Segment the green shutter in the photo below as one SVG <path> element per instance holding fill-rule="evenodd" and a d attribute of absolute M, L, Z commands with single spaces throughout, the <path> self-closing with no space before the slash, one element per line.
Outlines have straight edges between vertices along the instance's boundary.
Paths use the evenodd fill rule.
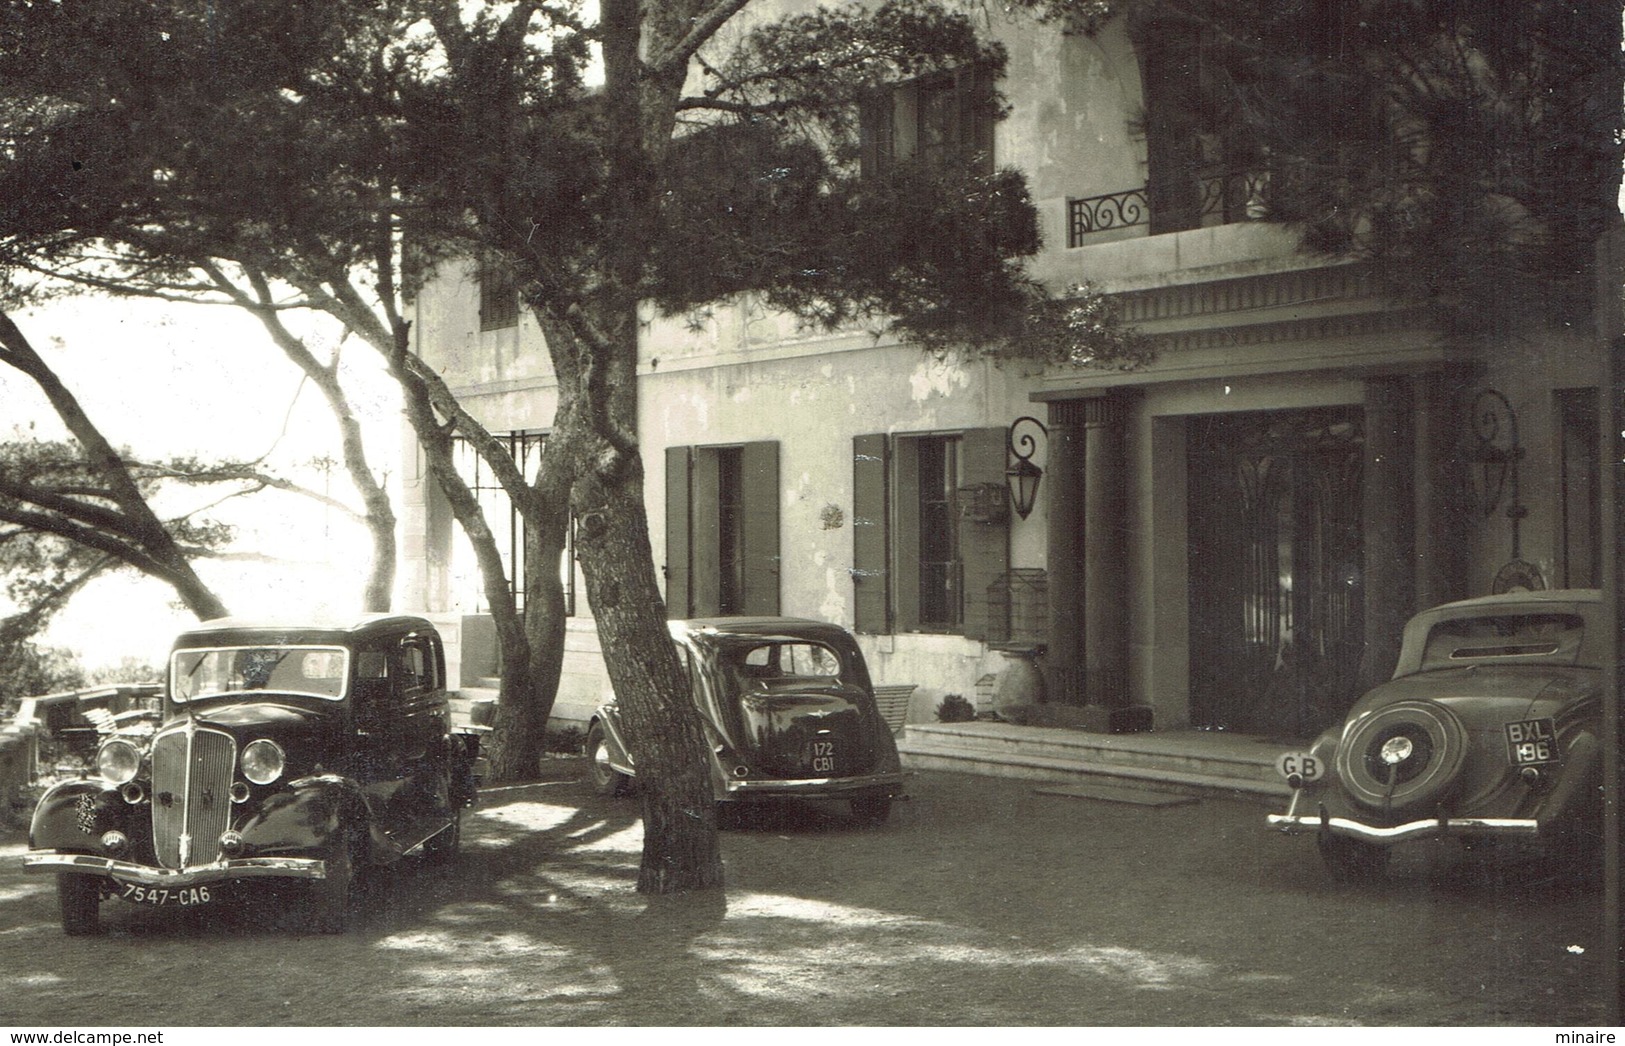
<path fill-rule="evenodd" d="M 888 439 L 883 433 L 855 437 L 853 443 L 853 504 L 852 508 L 854 607 L 854 627 L 859 632 L 885 634 L 891 631 L 887 562 L 888 548 L 887 517 Z"/>
<path fill-rule="evenodd" d="M 1007 512 L 995 522 L 982 522 L 961 518 L 959 528 L 959 548 L 964 589 L 964 636 L 984 640 L 989 634 L 989 589 L 1009 568 L 1009 526 Z M 961 486 L 995 484 L 1002 494 L 1005 487 L 1007 433 L 1004 427 L 966 431 L 961 438 Z"/>
<path fill-rule="evenodd" d="M 666 600 L 669 617 L 680 618 L 692 616 L 691 592 L 690 451 L 689 447 L 669 447 L 666 451 L 666 489 L 665 494 L 666 524 Z"/>
<path fill-rule="evenodd" d="M 722 613 L 721 569 L 722 555 L 720 519 L 720 507 L 722 483 L 722 448 L 698 447 L 692 449 L 689 477 L 689 509 L 690 531 L 689 578 L 690 616 L 711 617 Z"/>
<path fill-rule="evenodd" d="M 920 516 L 921 486 L 919 450 L 923 437 L 908 436 L 890 441 L 887 463 L 888 505 L 888 620 L 893 631 L 912 632 L 921 630 L 920 589 L 921 575 L 920 552 L 921 521 Z"/>
<path fill-rule="evenodd" d="M 886 174 L 893 167 L 895 150 L 894 115 L 895 103 L 893 89 L 888 87 L 871 93 L 860 102 L 860 164 L 863 177 L 874 178 Z"/>
<path fill-rule="evenodd" d="M 958 106 L 957 123 L 958 147 L 966 161 L 970 163 L 974 173 L 986 176 L 993 174 L 994 129 L 996 112 L 993 74 L 987 66 L 977 63 L 958 69 L 955 74 L 955 93 Z"/>
<path fill-rule="evenodd" d="M 763 441 L 743 444 L 741 465 L 741 498 L 743 505 L 743 524 L 741 530 L 743 574 L 742 612 L 749 615 L 777 616 L 780 612 L 780 579 L 779 446 L 777 441 Z"/>

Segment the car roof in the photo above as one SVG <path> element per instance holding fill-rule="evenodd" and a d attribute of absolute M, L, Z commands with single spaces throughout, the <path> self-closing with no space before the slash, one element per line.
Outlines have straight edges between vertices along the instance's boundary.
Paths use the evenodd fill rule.
<path fill-rule="evenodd" d="M 207 620 L 179 634 L 172 649 L 181 649 L 248 642 L 293 645 L 329 644 L 344 645 L 385 635 L 415 632 L 435 632 L 433 624 L 421 616 L 400 614 L 366 614 L 347 620 L 322 618 L 279 621 L 272 619 L 241 617 L 224 617 Z"/>
<path fill-rule="evenodd" d="M 1405 626 L 1395 676 L 1412 674 L 1422 667 L 1428 634 L 1435 625 L 1445 621 L 1482 615 L 1568 612 L 1579 614 L 1593 627 L 1603 599 L 1600 589 L 1555 589 L 1531 591 L 1518 591 L 1477 597 L 1436 606 L 1415 615 Z M 1608 638 L 1602 629 L 1588 626 L 1575 657 L 1576 665 L 1593 667 L 1600 666 L 1612 654 L 1606 647 Z"/>
<path fill-rule="evenodd" d="M 1572 589 L 1522 590 L 1481 596 L 1449 603 L 1432 608 L 1432 612 L 1493 607 L 1535 607 L 1555 603 L 1571 604 L 1580 603 L 1601 603 L 1601 590 L 1594 588 L 1570 588 Z"/>
<path fill-rule="evenodd" d="M 797 617 L 723 616 L 717 617 L 671 620 L 668 624 L 673 636 L 702 633 L 749 636 L 814 636 L 849 635 L 846 629 L 839 625 L 829 622 Z"/>

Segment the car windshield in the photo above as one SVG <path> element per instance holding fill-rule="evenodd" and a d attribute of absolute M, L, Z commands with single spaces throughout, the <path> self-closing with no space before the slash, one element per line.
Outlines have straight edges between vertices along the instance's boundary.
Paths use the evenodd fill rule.
<path fill-rule="evenodd" d="M 1584 621 L 1578 614 L 1513 614 L 1464 617 L 1443 621 L 1433 626 L 1429 632 L 1424 653 L 1424 667 L 1446 667 L 1497 659 L 1527 660 L 1531 658 L 1556 659 L 1566 663 L 1574 660 L 1583 637 Z"/>
<path fill-rule="evenodd" d="M 228 693 L 263 691 L 308 696 L 330 700 L 342 700 L 348 675 L 348 652 L 342 647 L 310 646 L 265 646 L 178 650 L 172 655 L 171 668 L 173 701 L 182 702 Z"/>

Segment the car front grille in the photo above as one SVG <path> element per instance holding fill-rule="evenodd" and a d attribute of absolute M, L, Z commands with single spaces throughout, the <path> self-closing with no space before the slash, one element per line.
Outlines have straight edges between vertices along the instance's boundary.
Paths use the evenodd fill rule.
<path fill-rule="evenodd" d="M 233 736 L 216 730 L 200 729 L 190 725 L 157 736 L 152 749 L 153 784 L 152 807 L 154 847 L 160 865 L 177 870 L 215 860 L 219 837 L 228 828 L 231 805 L 230 790 L 236 754 Z"/>

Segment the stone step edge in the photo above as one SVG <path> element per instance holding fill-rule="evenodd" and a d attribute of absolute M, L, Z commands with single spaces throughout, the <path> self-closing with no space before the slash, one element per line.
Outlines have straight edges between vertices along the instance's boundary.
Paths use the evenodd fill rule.
<path fill-rule="evenodd" d="M 1273 791 L 1278 785 L 1284 795 L 1287 787 L 1272 767 L 1249 764 L 1214 762 L 1198 756 L 1129 762 L 1083 758 L 1073 755 L 1060 755 L 1031 751 L 1011 751 L 991 752 L 987 749 L 973 746 L 921 746 L 899 745 L 899 753 L 904 758 L 940 758 L 957 763 L 970 763 L 1028 765 L 1069 772 L 1153 780 L 1172 780 L 1182 777 L 1204 780 L 1240 781 Z"/>
<path fill-rule="evenodd" d="M 1198 765 L 1233 768 L 1243 774 L 1274 773 L 1275 760 L 1273 755 L 1241 756 L 1229 753 L 1205 751 L 1152 751 L 1141 749 L 1128 749 L 1099 744 L 1054 742 L 1046 739 L 986 738 L 952 734 L 930 735 L 914 731 L 911 724 L 909 731 L 899 742 L 899 751 L 927 753 L 937 751 L 979 753 L 991 759 L 1032 755 L 1097 765 L 1123 766 Z"/>
<path fill-rule="evenodd" d="M 967 766 L 979 765 L 991 768 L 1008 767 L 1045 771 L 1067 778 L 1131 780 L 1153 788 L 1158 785 L 1190 787 L 1207 790 L 1240 791 L 1263 797 L 1287 799 L 1292 792 L 1284 781 L 1277 783 L 1255 779 L 1196 773 L 1152 767 L 1094 763 L 1086 764 L 1075 761 L 1028 755 L 994 758 L 972 749 L 921 751 L 904 750 L 902 756 L 905 766 L 914 769 L 939 769 L 964 771 Z"/>
<path fill-rule="evenodd" d="M 1106 734 L 1051 728 L 1015 728 L 1021 732 L 1008 731 L 996 733 L 961 729 L 952 724 L 930 724 L 908 723 L 907 736 L 927 741 L 942 738 L 955 742 L 989 746 L 1040 746 L 1053 748 L 1080 749 L 1140 757 L 1177 758 L 1196 751 L 1204 758 L 1272 767 L 1278 754 L 1291 746 L 1249 745 L 1257 751 L 1216 750 L 1200 744 L 1194 746 L 1155 732 L 1139 734 Z"/>

